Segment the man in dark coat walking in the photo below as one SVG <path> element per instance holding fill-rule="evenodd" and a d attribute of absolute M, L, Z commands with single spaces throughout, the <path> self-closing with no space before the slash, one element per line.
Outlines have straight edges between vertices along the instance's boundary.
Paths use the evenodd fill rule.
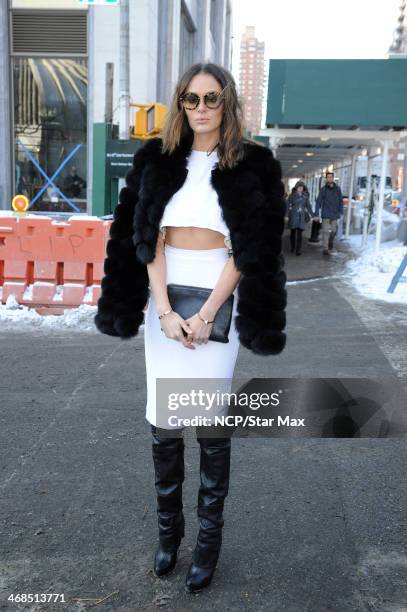
<path fill-rule="evenodd" d="M 343 213 L 343 196 L 339 186 L 334 183 L 334 172 L 326 172 L 326 183 L 321 189 L 317 198 L 316 203 L 315 215 L 322 220 L 322 228 L 323 250 L 323 255 L 329 255 L 333 247 L 333 243 L 337 230 L 337 221 Z M 331 232 L 331 240 L 329 239 Z"/>

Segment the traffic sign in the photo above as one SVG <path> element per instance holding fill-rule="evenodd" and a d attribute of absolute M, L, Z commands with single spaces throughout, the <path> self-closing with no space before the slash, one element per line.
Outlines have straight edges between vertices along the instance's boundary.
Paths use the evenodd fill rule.
<path fill-rule="evenodd" d="M 406 253 L 401 262 L 394 276 L 393 277 L 388 289 L 387 290 L 388 293 L 393 293 L 398 283 L 406 283 L 407 281 L 407 277 L 402 275 L 404 271 L 407 267 L 407 253 Z"/>

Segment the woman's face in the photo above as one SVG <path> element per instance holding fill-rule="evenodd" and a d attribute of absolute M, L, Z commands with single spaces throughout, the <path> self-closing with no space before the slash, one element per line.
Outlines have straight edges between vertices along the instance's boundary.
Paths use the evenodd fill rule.
<path fill-rule="evenodd" d="M 218 132 L 221 124 L 224 110 L 224 102 L 222 101 L 218 107 L 214 109 L 208 108 L 204 103 L 203 96 L 210 92 L 214 92 L 221 93 L 222 87 L 212 75 L 201 73 L 192 78 L 186 90 L 189 93 L 194 93 L 201 97 L 198 105 L 194 110 L 184 109 L 191 129 L 196 133 L 203 134 L 208 134 L 212 132 Z"/>
<path fill-rule="evenodd" d="M 300 193 L 302 193 L 303 189 L 303 186 L 301 185 L 297 187 L 297 191 Z"/>

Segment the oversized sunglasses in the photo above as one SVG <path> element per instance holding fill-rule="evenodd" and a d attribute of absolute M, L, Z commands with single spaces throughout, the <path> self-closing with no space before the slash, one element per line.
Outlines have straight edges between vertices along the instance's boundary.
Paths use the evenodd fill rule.
<path fill-rule="evenodd" d="M 217 92 L 213 91 L 206 93 L 203 97 L 204 103 L 207 107 L 211 109 L 215 109 L 219 107 L 222 101 L 223 97 L 223 93 L 229 84 L 229 82 L 221 92 Z M 181 103 L 185 109 L 192 110 L 196 109 L 200 103 L 201 96 L 191 92 L 187 92 L 178 97 Z"/>

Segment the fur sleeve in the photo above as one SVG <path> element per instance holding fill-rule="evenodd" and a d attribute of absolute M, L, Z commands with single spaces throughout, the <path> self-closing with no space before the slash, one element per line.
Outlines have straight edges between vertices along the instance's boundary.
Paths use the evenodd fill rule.
<path fill-rule="evenodd" d="M 247 348 L 258 354 L 267 355 L 280 353 L 285 348 L 286 338 L 284 331 L 286 323 L 285 307 L 287 302 L 286 285 L 286 275 L 283 269 L 284 259 L 282 252 L 282 237 L 284 230 L 285 203 L 280 162 L 274 158 L 271 150 L 266 149 L 262 163 L 258 165 L 258 173 L 260 177 L 264 196 L 256 198 L 256 206 L 252 209 L 246 226 L 247 232 L 245 246 L 239 257 L 238 267 L 242 273 L 238 287 L 238 315 L 235 322 L 240 338 L 240 342 Z"/>
<path fill-rule="evenodd" d="M 119 196 L 119 202 L 113 213 L 113 219 L 109 232 L 109 238 L 106 248 L 106 257 L 104 261 L 104 276 L 101 283 L 101 294 L 97 306 L 97 313 L 94 318 L 94 322 L 98 330 L 102 333 L 127 339 L 138 334 L 139 325 L 144 321 L 143 309 L 149 299 L 147 267 L 136 258 L 136 249 L 132 241 L 134 212 L 137 204 L 141 176 L 145 161 L 146 151 L 143 145 L 134 155 L 132 168 L 126 174 L 126 185 L 121 190 Z"/>

